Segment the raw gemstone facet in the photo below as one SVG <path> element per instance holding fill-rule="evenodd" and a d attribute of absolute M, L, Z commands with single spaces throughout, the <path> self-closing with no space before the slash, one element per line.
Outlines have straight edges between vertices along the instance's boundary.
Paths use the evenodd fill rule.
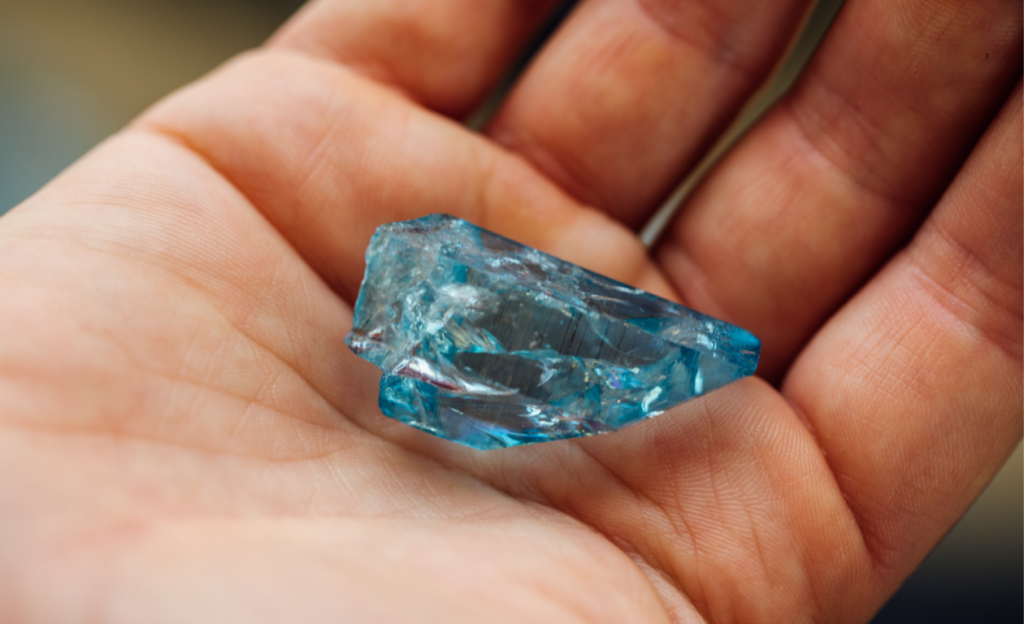
<path fill-rule="evenodd" d="M 658 414 L 672 406 L 754 373 L 761 343 L 747 331 L 589 271 L 447 215 L 435 214 L 411 221 L 386 224 L 377 229 L 366 253 L 367 267 L 355 309 L 354 328 L 345 340 L 353 351 L 383 370 L 378 404 L 384 414 L 433 434 L 483 450 L 613 431 Z"/>

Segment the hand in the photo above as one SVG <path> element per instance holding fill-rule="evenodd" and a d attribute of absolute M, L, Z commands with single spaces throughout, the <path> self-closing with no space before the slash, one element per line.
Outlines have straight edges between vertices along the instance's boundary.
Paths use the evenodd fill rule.
<path fill-rule="evenodd" d="M 294 18 L 269 44 L 165 100 L 0 221 L 0 620 L 7 622 L 667 622 L 864 622 L 976 498 L 1022 437 L 1022 281 L 1021 8 L 1019 2 L 850 0 L 797 89 L 738 146 L 692 199 L 651 256 L 633 233 L 765 75 L 791 35 L 807 2 L 586 0 L 531 68 L 483 137 L 456 123 L 485 93 L 551 2 L 318 0 Z M 494 452 L 474 452 L 389 421 L 376 409 L 377 371 L 344 347 L 370 235 L 378 224 L 443 211 L 751 329 L 764 341 L 761 373 L 617 434 Z"/>

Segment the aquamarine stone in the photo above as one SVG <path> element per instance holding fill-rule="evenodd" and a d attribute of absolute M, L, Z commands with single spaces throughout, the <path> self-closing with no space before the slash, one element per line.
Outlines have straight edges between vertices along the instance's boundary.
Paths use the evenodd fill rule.
<path fill-rule="evenodd" d="M 367 267 L 355 310 L 354 328 L 345 340 L 353 351 L 384 370 L 380 383 L 379 405 L 384 414 L 431 433 L 481 450 L 604 433 L 658 415 L 668 408 L 755 372 L 761 343 L 747 331 L 589 271 L 447 215 L 435 214 L 411 221 L 383 225 L 375 232 L 366 254 Z"/>

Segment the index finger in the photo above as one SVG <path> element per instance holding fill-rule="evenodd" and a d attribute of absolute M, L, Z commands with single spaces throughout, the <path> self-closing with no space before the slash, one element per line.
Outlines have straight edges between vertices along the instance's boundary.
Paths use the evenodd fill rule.
<path fill-rule="evenodd" d="M 338 62 L 362 72 L 379 82 L 393 86 L 424 106 L 457 117 L 466 113 L 497 79 L 529 35 L 558 0 L 497 0 L 486 2 L 475 0 L 315 0 L 306 6 L 271 39 L 269 47 L 293 50 Z"/>

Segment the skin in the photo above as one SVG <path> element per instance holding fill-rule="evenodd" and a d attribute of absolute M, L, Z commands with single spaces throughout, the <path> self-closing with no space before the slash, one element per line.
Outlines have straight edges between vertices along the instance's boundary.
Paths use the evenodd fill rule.
<path fill-rule="evenodd" d="M 796 90 L 716 169 L 650 255 L 634 231 L 768 71 L 807 6 L 795 1 L 586 0 L 531 68 L 483 137 L 456 123 L 491 86 L 550 3 L 506 0 L 319 0 L 306 7 L 267 44 L 162 101 L 0 221 L 0 620 L 7 622 L 866 622 L 968 508 L 1022 437 L 1022 207 L 1021 6 L 1018 2 L 850 0 Z M 491 452 L 465 449 L 388 420 L 376 409 L 377 370 L 344 347 L 368 239 L 379 223 L 445 211 L 603 273 L 750 328 L 765 341 L 760 373 L 613 435 Z"/>

